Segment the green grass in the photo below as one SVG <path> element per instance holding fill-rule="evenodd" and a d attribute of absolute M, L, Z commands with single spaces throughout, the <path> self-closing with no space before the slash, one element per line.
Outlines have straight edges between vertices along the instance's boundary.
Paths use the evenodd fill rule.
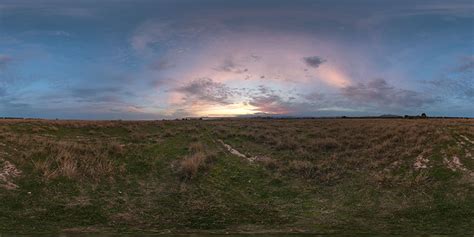
<path fill-rule="evenodd" d="M 35 233 L 90 230 L 113 232 L 174 232 L 178 233 L 197 232 L 221 233 L 230 232 L 293 232 L 355 234 L 474 234 L 474 186 L 472 180 L 465 172 L 449 170 L 443 162 L 445 156 L 459 155 L 466 168 L 472 170 L 472 163 L 466 155 L 474 146 L 458 146 L 459 133 L 472 138 L 472 131 L 461 127 L 449 127 L 450 121 L 392 121 L 392 125 L 382 121 L 273 121 L 232 120 L 228 121 L 104 122 L 0 122 L 4 146 L 0 146 L 0 150 L 9 153 L 1 158 L 12 162 L 22 172 L 21 176 L 11 179 L 20 187 L 13 190 L 0 189 L 0 232 Z M 93 174 L 94 177 L 66 176 L 44 177 L 37 167 L 37 162 L 55 156 L 30 150 L 39 148 L 35 144 L 44 140 L 52 144 L 63 141 L 80 147 L 84 144 L 106 150 L 107 157 L 111 162 L 114 173 Z M 180 161 L 193 152 L 189 146 L 198 141 L 213 158 L 190 180 L 180 179 L 179 168 Z M 271 169 L 258 162 L 251 162 L 233 155 L 224 149 L 217 139 L 221 139 L 248 156 L 268 156 L 277 161 L 277 167 Z M 291 161 L 308 161 L 315 165 L 319 173 L 311 178 L 305 177 L 289 168 Z M 430 168 L 419 171 L 413 170 L 413 161 L 424 148 L 429 149 Z M 358 134 L 366 130 L 367 140 L 361 140 Z M 66 154 L 82 156 L 73 152 L 86 152 L 78 149 Z M 444 134 L 450 138 L 445 141 L 437 138 Z M 333 145 L 329 137 L 334 138 L 338 144 Z M 78 170 L 85 164 L 78 162 Z M 9 139 L 16 135 L 21 140 Z M 102 144 L 116 144 L 109 147 Z"/>

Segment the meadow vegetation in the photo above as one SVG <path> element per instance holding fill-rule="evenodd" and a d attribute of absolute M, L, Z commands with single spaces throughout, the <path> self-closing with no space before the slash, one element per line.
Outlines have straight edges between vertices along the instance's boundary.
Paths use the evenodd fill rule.
<path fill-rule="evenodd" d="M 154 232 L 162 233 L 179 232 L 274 232 L 412 234 L 474 234 L 474 124 L 474 120 L 462 119 L 366 119 L 286 120 L 225 119 L 206 121 L 77 121 L 0 120 L 0 232 L 49 232 L 72 231 Z"/>

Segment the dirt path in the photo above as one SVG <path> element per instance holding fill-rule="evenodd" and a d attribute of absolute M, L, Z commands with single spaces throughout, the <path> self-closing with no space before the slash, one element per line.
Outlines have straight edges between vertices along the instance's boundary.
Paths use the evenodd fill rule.
<path fill-rule="evenodd" d="M 424 169 L 428 168 L 428 164 L 430 160 L 428 158 L 424 158 L 422 153 L 416 159 L 415 163 L 413 165 L 414 169 L 417 170 Z"/>
<path fill-rule="evenodd" d="M 463 171 L 465 172 L 469 170 L 462 164 L 460 160 L 457 156 L 453 156 L 452 159 L 444 158 L 443 161 L 448 168 L 453 171 L 457 171 L 458 170 Z"/>
<path fill-rule="evenodd" d="M 255 161 L 257 157 L 251 157 L 247 156 L 244 154 L 235 149 L 229 145 L 223 142 L 222 140 L 218 139 L 218 142 L 222 144 L 228 152 L 241 158 L 243 158 L 249 161 L 249 162 L 253 162 Z"/>

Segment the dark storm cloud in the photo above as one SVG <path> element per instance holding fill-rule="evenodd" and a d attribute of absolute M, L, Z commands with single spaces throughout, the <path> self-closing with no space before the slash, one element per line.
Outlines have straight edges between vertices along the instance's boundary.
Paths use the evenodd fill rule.
<path fill-rule="evenodd" d="M 230 104 L 229 99 L 236 94 L 236 91 L 222 83 L 216 82 L 209 78 L 200 78 L 194 80 L 187 84 L 181 87 L 175 88 L 175 91 L 182 93 L 186 96 L 186 102 L 200 101 L 211 102 L 219 104 Z"/>
<path fill-rule="evenodd" d="M 354 103 L 362 105 L 376 105 L 380 107 L 388 106 L 388 107 L 411 108 L 418 107 L 435 102 L 433 98 L 412 90 L 400 89 L 390 85 L 383 79 L 377 79 L 364 83 L 359 83 L 354 86 L 348 86 L 341 89 L 341 94 Z"/>
<path fill-rule="evenodd" d="M 325 62 L 326 62 L 326 60 L 321 58 L 322 57 L 315 56 L 311 56 L 313 57 L 304 57 L 303 60 L 306 64 L 307 65 L 314 68 L 318 68 L 319 66 Z"/>

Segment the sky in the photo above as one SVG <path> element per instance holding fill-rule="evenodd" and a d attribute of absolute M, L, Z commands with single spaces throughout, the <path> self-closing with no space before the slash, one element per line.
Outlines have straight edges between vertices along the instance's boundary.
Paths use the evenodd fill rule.
<path fill-rule="evenodd" d="M 0 0 L 0 116 L 76 119 L 168 119 L 192 116 L 246 116 L 263 115 L 286 116 L 357 116 L 391 114 L 426 114 L 434 116 L 474 116 L 474 2 L 468 0 L 430 1 L 402 0 L 238 0 L 100 0 L 57 1 L 53 0 Z"/>

